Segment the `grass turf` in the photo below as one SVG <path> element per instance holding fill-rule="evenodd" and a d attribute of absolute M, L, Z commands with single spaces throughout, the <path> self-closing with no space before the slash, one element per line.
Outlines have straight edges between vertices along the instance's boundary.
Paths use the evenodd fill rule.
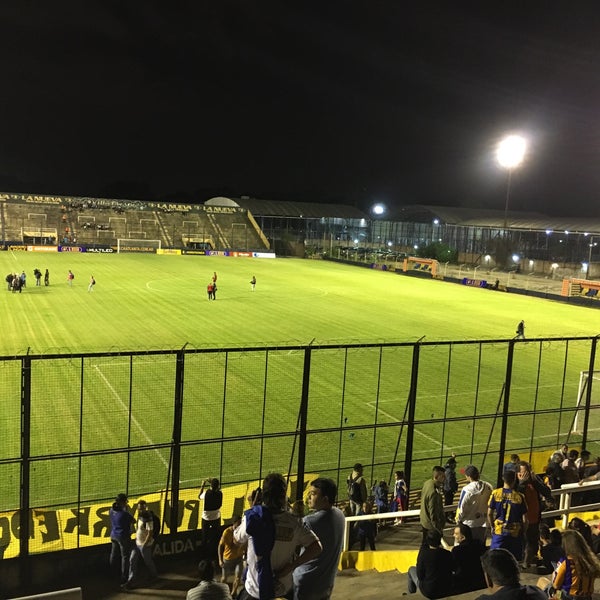
<path fill-rule="evenodd" d="M 2 253 L 0 261 L 5 273 L 27 271 L 28 285 L 22 294 L 0 293 L 5 318 L 0 355 L 91 352 L 95 351 L 224 347 L 397 341 L 503 339 L 513 338 L 518 320 L 525 319 L 527 337 L 596 335 L 599 313 L 592 309 L 319 261 L 287 259 L 259 260 L 187 256 Z M 90 498 L 111 497 L 116 489 L 159 489 L 166 481 L 170 449 L 146 447 L 171 440 L 174 360 L 143 358 L 86 359 L 83 379 L 80 362 L 67 360 L 35 363 L 32 381 L 32 452 L 34 456 L 140 446 L 133 454 L 86 456 L 35 462 L 32 478 L 32 506 L 69 504 L 79 493 Z M 182 486 L 193 486 L 218 471 L 224 481 L 240 481 L 271 470 L 287 470 L 294 447 L 293 435 L 273 437 L 261 442 L 244 436 L 295 431 L 303 365 L 303 354 L 283 348 L 273 352 L 188 356 L 183 425 Z M 380 353 L 378 349 L 316 351 L 311 372 L 309 429 L 313 429 L 307 451 L 307 469 L 332 475 L 356 461 L 378 465 L 372 477 L 387 478 L 394 459 L 399 432 L 397 427 L 370 429 L 372 423 L 386 424 L 403 418 L 410 381 L 411 348 L 393 348 Z M 485 451 L 488 439 L 497 440 L 500 426 L 494 419 L 501 393 L 506 361 L 506 344 L 422 347 L 416 419 L 431 421 L 417 426 L 415 436 L 416 473 L 422 474 L 451 451 L 471 458 Z M 589 342 L 517 344 L 512 389 L 514 400 L 523 411 L 574 405 L 580 371 L 588 368 Z M 569 416 L 561 423 L 531 414 L 511 417 L 509 436 L 514 449 L 554 443 L 569 430 Z M 2 408 L 5 436 L 3 459 L 19 456 L 19 364 L 6 362 L 0 378 L 8 396 Z M 18 504 L 18 469 L 12 464 L 2 466 L 3 496 L 8 507 Z M 205 289 L 214 270 L 218 273 L 217 301 L 208 302 Z M 51 285 L 36 288 L 32 271 L 50 269 Z M 220 436 L 236 438 L 223 446 L 209 441 Z M 488 415 L 480 421 L 452 421 L 474 415 Z M 66 283 L 68 268 L 76 274 L 72 289 Z M 91 274 L 97 281 L 93 294 L 86 291 Z M 398 461 L 404 457 L 405 431 L 399 446 Z M 257 278 L 256 290 L 251 292 L 251 275 Z M 137 391 L 129 396 L 130 378 Z"/>

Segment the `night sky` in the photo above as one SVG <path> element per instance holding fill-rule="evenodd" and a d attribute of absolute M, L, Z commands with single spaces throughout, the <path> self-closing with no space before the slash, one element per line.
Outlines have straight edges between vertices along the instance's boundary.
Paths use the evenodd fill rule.
<path fill-rule="evenodd" d="M 495 162 L 494 146 L 504 133 L 520 132 L 530 139 L 527 161 L 512 175 L 511 208 L 561 215 L 600 217 L 600 4 L 596 2 L 510 1 L 440 2 L 243 0 L 43 1 L 15 0 L 0 4 L 2 87 L 0 94 L 0 191 L 202 201 L 216 195 L 352 204 L 364 209 L 379 201 L 391 207 L 415 203 L 504 209 L 507 175 Z"/>

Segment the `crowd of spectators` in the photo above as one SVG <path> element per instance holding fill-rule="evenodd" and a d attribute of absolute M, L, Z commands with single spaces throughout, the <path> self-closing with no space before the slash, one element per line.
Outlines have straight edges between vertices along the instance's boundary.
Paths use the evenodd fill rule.
<path fill-rule="evenodd" d="M 545 472 L 538 476 L 529 464 L 514 453 L 503 468 L 503 485 L 497 489 L 481 479 L 478 467 L 469 464 L 461 471 L 467 480 L 460 491 L 456 513 L 451 515 L 446 508 L 452 504 L 460 486 L 452 480 L 456 473 L 456 458 L 453 454 L 444 466 L 432 467 L 432 476 L 422 485 L 420 517 L 422 544 L 415 564 L 408 572 L 408 593 L 419 591 L 431 600 L 487 588 L 501 600 L 555 598 L 559 600 L 591 600 L 595 580 L 600 577 L 600 536 L 597 529 L 576 516 L 564 533 L 543 521 L 542 511 L 552 507 L 551 489 L 560 481 L 571 483 L 600 480 L 599 460 L 591 462 L 588 452 L 579 453 L 564 446 L 551 455 Z M 311 482 L 306 501 L 289 502 L 285 477 L 271 473 L 248 499 L 250 508 L 226 527 L 221 525 L 222 494 L 218 479 L 205 480 L 199 495 L 204 505 L 202 529 L 205 554 L 199 566 L 200 583 L 188 592 L 188 600 L 211 598 L 238 598 L 245 600 L 280 597 L 298 600 L 327 600 L 333 591 L 345 527 L 344 515 L 337 505 L 337 485 L 330 479 L 319 478 Z M 139 502 L 136 519 L 129 513 L 126 496 L 120 494 L 110 512 L 113 523 L 111 562 L 117 566 L 126 590 L 137 585 L 142 564 L 149 579 L 157 577 L 147 544 L 153 539 L 151 514 L 143 502 Z M 406 509 L 407 488 L 403 471 L 396 472 L 393 489 L 381 478 L 368 487 L 361 463 L 356 464 L 347 479 L 347 515 L 363 515 Z M 358 520 L 353 530 L 360 549 L 375 550 L 378 520 Z M 519 572 L 547 573 L 536 588 L 520 585 Z M 136 544 L 130 539 L 135 528 Z M 449 525 L 454 525 L 450 542 Z"/>

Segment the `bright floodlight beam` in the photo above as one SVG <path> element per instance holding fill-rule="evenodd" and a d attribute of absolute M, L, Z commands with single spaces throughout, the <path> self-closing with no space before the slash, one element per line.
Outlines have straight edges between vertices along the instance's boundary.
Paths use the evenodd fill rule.
<path fill-rule="evenodd" d="M 527 149 L 527 141 L 522 136 L 516 135 L 509 135 L 499 142 L 496 152 L 497 160 L 501 167 L 507 169 L 508 173 L 507 189 L 505 205 L 504 220 L 504 229 L 506 232 L 507 226 L 507 217 L 509 202 L 512 171 L 521 165 L 524 159 Z"/>

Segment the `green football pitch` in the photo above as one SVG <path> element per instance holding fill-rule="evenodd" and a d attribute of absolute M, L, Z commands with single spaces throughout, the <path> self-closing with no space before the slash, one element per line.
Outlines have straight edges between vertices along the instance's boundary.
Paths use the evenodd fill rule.
<path fill-rule="evenodd" d="M 27 286 L 22 294 L 3 293 L 3 331 L 0 340 L 0 354 L 39 353 L 181 348 L 186 343 L 193 347 L 217 347 L 235 345 L 293 344 L 339 342 L 411 341 L 426 336 L 426 341 L 512 338 L 518 321 L 525 319 L 527 337 L 596 335 L 600 327 L 600 312 L 522 296 L 498 293 L 315 260 L 279 259 L 240 259 L 213 257 L 126 254 L 102 255 L 79 253 L 49 254 L 1 252 L 0 273 L 27 272 Z M 50 286 L 36 288 L 32 269 L 50 270 Z M 217 301 L 208 303 L 206 289 L 214 270 L 218 275 Z M 93 294 L 86 291 L 91 274 L 97 281 Z M 76 275 L 71 289 L 66 282 L 69 268 Z M 258 281 L 253 293 L 249 281 L 254 274 Z"/>
<path fill-rule="evenodd" d="M 302 352 L 287 351 L 285 346 L 392 342 L 512 339 L 518 321 L 525 319 L 527 338 L 592 336 L 598 334 L 600 312 L 588 308 L 315 260 L 238 258 L 128 254 L 102 255 L 79 253 L 45 254 L 0 252 L 1 273 L 26 271 L 28 284 L 21 294 L 5 290 L 0 296 L 4 316 L 0 355 L 63 354 L 192 348 L 279 347 L 270 355 L 268 384 L 265 380 L 264 358 L 259 350 L 230 358 L 227 367 L 227 406 L 223 414 L 223 354 L 196 354 L 187 358 L 183 440 L 199 441 L 206 430 L 232 438 L 295 430 L 303 364 Z M 136 398 L 127 398 L 131 364 L 119 357 L 90 360 L 88 371 L 96 381 L 86 389 L 85 414 L 80 414 L 80 373 L 78 365 L 65 361 L 39 362 L 32 384 L 32 455 L 37 456 L 96 451 L 100 454 L 36 462 L 32 482 L 32 506 L 71 504 L 75 498 L 110 498 L 116 489 L 125 489 L 124 472 L 129 490 L 161 489 L 165 484 L 172 424 L 174 361 L 136 358 Z M 307 470 L 329 474 L 356 461 L 384 465 L 373 477 L 387 477 L 398 439 L 398 427 L 379 428 L 375 437 L 369 425 L 402 421 L 410 384 L 411 346 L 380 351 L 376 349 L 320 351 L 311 371 L 309 429 L 316 430 L 307 449 Z M 448 346 L 425 346 L 422 352 L 416 419 L 438 421 L 419 425 L 415 439 L 415 456 L 423 458 L 422 472 L 430 469 L 432 456 L 483 453 L 488 437 L 499 435 L 494 419 L 505 375 L 506 343 L 481 347 L 477 344 L 455 347 L 450 361 Z M 590 341 L 570 343 L 518 344 L 511 393 L 525 410 L 575 406 L 580 372 L 588 368 Z M 240 481 L 271 470 L 288 471 L 294 437 L 274 437 L 265 441 L 245 439 L 225 444 L 190 444 L 182 451 L 182 486 L 196 487 L 204 477 L 220 472 L 224 481 Z M 570 422 L 531 416 L 513 417 L 509 437 L 516 449 L 555 444 L 569 429 Z M 19 456 L 19 364 L 6 362 L 1 375 L 6 395 L 0 413 L 4 427 L 3 460 Z M 4 469 L 1 488 L 6 508 L 18 506 L 18 468 L 11 464 Z M 102 455 L 108 449 L 164 445 L 136 453 L 126 465 L 126 454 Z M 50 286 L 36 287 L 32 269 L 50 270 Z M 208 301 L 206 287 L 215 271 L 218 276 L 216 301 Z M 475 415 L 490 415 L 472 425 L 451 419 Z M 66 282 L 69 268 L 75 275 L 72 287 Z M 92 274 L 97 282 L 92 293 L 87 288 Z M 73 478 L 80 469 L 84 476 L 80 483 Z M 251 291 L 251 276 L 256 276 L 256 290 Z M 331 433 L 348 425 L 347 433 Z"/>

